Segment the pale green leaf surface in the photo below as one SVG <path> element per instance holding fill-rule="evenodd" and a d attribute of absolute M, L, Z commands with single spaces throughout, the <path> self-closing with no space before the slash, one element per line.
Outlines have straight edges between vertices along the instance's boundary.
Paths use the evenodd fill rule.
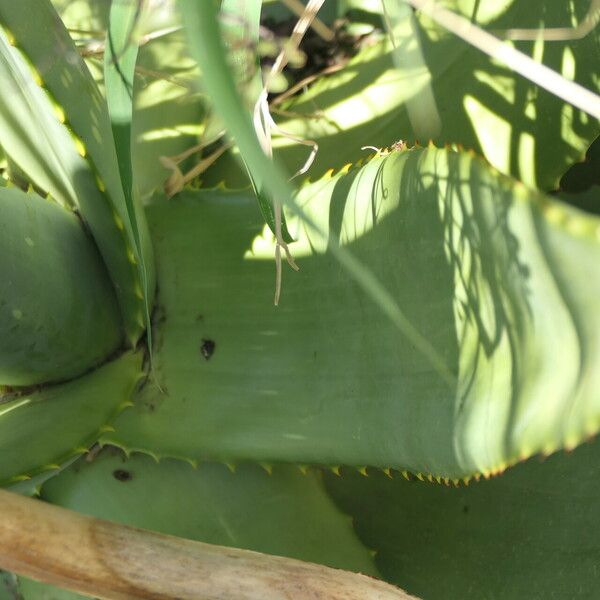
<path fill-rule="evenodd" d="M 600 130 L 596 121 L 534 85 L 423 17 L 415 18 L 412 12 L 395 22 L 395 50 L 387 37 L 363 49 L 339 72 L 321 79 L 282 108 L 299 116 L 281 119 L 280 126 L 294 135 L 318 141 L 319 152 L 309 174 L 317 179 L 329 168 L 337 169 L 364 156 L 361 146 L 385 147 L 400 139 L 425 143 L 431 138 L 438 144 L 461 144 L 482 154 L 500 171 L 546 191 L 556 188 L 559 177 L 573 161 L 579 159 Z M 501 31 L 514 27 L 569 26 L 583 18 L 589 3 L 545 3 L 542 11 L 532 11 L 529 0 L 466 0 L 459 4 L 453 0 L 443 3 L 472 19 L 488 30 Z M 515 42 L 518 48 L 568 78 L 598 92 L 597 67 L 600 56 L 600 28 L 596 28 L 583 39 L 546 42 Z M 208 187 L 224 179 L 231 186 L 245 185 L 245 180 L 231 155 L 225 155 L 204 178 Z M 307 158 L 307 149 L 281 137 L 274 145 L 275 154 L 294 173 Z M 395 51 L 403 67 L 395 68 Z"/>
<path fill-rule="evenodd" d="M 308 226 L 319 239 L 327 240 L 327 232 L 307 215 L 293 197 L 291 184 L 286 180 L 284 170 L 264 152 L 252 122 L 245 109 L 226 58 L 225 50 L 219 35 L 220 30 L 217 15 L 212 3 L 196 3 L 191 0 L 180 0 L 179 4 L 185 21 L 191 53 L 203 68 L 204 82 L 211 95 L 215 109 L 227 123 L 228 131 L 237 144 L 246 167 L 252 174 L 254 184 L 262 186 L 273 202 L 274 223 L 267 219 L 267 224 L 277 237 L 277 246 L 272 250 L 276 258 L 276 283 L 275 304 L 278 304 L 281 286 L 281 270 L 280 251 L 286 236 L 285 215 L 280 207 L 286 206 Z M 384 286 L 368 268 L 342 246 L 332 245 L 330 250 L 340 265 L 380 309 L 415 345 L 418 351 L 428 356 L 447 380 L 452 378 L 435 351 L 413 327 Z M 297 271 L 288 249 L 284 246 L 288 261 Z"/>
<path fill-rule="evenodd" d="M 387 580 L 426 600 L 501 600 L 526 598 L 530 600 L 592 600 L 598 597 L 598 565 L 600 561 L 600 514 L 598 507 L 600 472 L 600 443 L 594 442 L 582 445 L 572 453 L 559 453 L 543 461 L 532 459 L 511 469 L 499 477 L 455 489 L 434 483 L 405 480 L 396 473 L 392 481 L 380 473 L 370 472 L 367 479 L 344 469 L 341 477 L 326 477 L 327 488 L 340 507 L 353 517 L 357 533 L 366 545 L 376 551 L 376 563 Z"/>
<path fill-rule="evenodd" d="M 349 520 L 338 513 L 321 486 L 319 472 L 310 471 L 304 476 L 296 467 L 276 466 L 270 474 L 258 465 L 239 465 L 233 473 L 225 464 L 201 463 L 196 469 L 184 462 L 166 459 L 157 464 L 150 456 L 134 455 L 127 460 L 118 449 L 104 450 L 92 463 L 81 460 L 44 485 L 41 496 L 46 500 L 86 514 L 164 533 L 214 544 L 250 549 L 271 554 L 281 555 L 375 575 L 370 555 L 355 539 Z"/>
<path fill-rule="evenodd" d="M 17 3 L 7 0 L 0 3 L 0 22 L 10 33 L 15 44 L 28 58 L 36 75 L 30 74 L 28 85 L 37 78 L 51 96 L 77 138 L 70 143 L 86 156 L 85 166 L 69 171 L 69 183 L 74 187 L 77 206 L 90 229 L 106 263 L 117 293 L 124 319 L 127 336 L 133 345 L 144 330 L 143 299 L 150 301 L 154 292 L 152 252 L 142 212 L 137 208 L 136 219 L 140 233 L 143 262 L 139 257 L 133 233 L 133 228 L 126 207 L 106 104 L 62 22 L 48 0 L 25 0 Z M 28 170 L 22 161 L 16 160 L 35 182 L 38 173 L 35 168 Z M 15 102 L 9 97 L 4 99 L 8 110 L 13 111 Z M 46 124 L 41 123 L 41 135 L 49 136 Z M 144 279 L 142 269 L 145 264 L 148 276 Z M 4 145 L 7 154 L 12 155 L 11 147 Z M 27 152 L 35 154 L 36 148 L 29 147 Z M 41 27 L 45 35 L 38 35 Z"/>
<path fill-rule="evenodd" d="M 26 194 L 17 188 L 0 188 L 0 270 L 2 282 L 0 289 L 0 386 L 25 386 L 66 380 L 80 375 L 104 361 L 123 344 L 122 321 L 111 281 L 97 249 L 74 213 L 33 193 Z"/>
<path fill-rule="evenodd" d="M 43 499 L 82 513 L 134 526 L 208 543 L 242 548 L 319 563 L 377 576 L 370 553 L 356 540 L 350 520 L 339 513 L 322 488 L 319 473 L 310 471 L 305 476 L 295 467 L 275 467 L 271 475 L 257 465 L 240 465 L 233 474 L 224 464 L 203 463 L 196 469 L 180 461 L 164 460 L 158 464 L 149 456 L 135 455 L 126 460 L 116 449 L 106 449 L 91 463 L 81 460 L 46 484 L 41 495 Z M 82 597 L 21 578 L 19 589 L 25 600 Z"/>
<path fill-rule="evenodd" d="M 490 170 L 483 161 L 466 154 L 434 149 L 414 149 L 372 159 L 365 167 L 303 187 L 296 198 L 311 219 L 332 232 L 327 246 L 307 233 L 297 222 L 292 222 L 300 241 L 293 247 L 302 269 L 298 276 L 288 278 L 279 310 L 269 303 L 272 281 L 272 238 L 261 224 L 247 194 L 216 192 L 185 193 L 169 204 L 158 198 L 148 213 L 160 258 L 157 322 L 156 375 L 163 391 L 149 385 L 142 391 L 135 410 L 122 414 L 116 434 L 107 434 L 105 440 L 171 457 L 270 460 L 393 467 L 453 478 L 499 470 L 522 457 L 575 445 L 597 431 L 600 422 L 599 315 L 595 304 L 600 291 L 600 220 L 529 190 Z M 339 241 L 370 269 L 400 306 L 411 327 L 433 347 L 456 383 L 452 384 L 345 274 L 330 251 Z M 206 340 L 215 342 L 214 353 L 206 359 Z"/>
<path fill-rule="evenodd" d="M 5 397 L 0 398 L 0 485 L 10 485 L 45 472 L 56 472 L 74 456 L 81 454 L 97 440 L 103 430 L 125 406 L 140 375 L 141 355 L 129 353 L 71 382 L 32 390 L 12 399 Z"/>

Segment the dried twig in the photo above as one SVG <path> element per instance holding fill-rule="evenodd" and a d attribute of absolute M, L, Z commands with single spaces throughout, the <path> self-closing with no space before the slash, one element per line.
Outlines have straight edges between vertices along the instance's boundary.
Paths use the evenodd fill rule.
<path fill-rule="evenodd" d="M 250 551 L 211 545 L 125 526 L 82 515 L 47 503 L 0 490 L 0 568 L 47 583 L 99 598 L 119 600 L 181 599 L 186 600 L 302 600 L 415 600 L 400 589 L 370 577 L 291 559 L 262 554 Z"/>

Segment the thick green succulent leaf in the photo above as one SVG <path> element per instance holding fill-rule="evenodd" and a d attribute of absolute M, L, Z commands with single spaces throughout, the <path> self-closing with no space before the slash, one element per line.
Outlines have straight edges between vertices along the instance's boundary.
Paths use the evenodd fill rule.
<path fill-rule="evenodd" d="M 46 125 L 53 105 L 59 119 L 65 121 L 73 138 L 69 145 L 61 140 L 60 151 L 66 153 L 66 160 L 59 154 L 57 159 L 68 175 L 68 181 L 74 192 L 72 199 L 92 233 L 110 273 L 122 311 L 127 335 L 132 344 L 136 342 L 145 327 L 143 312 L 144 300 L 150 301 L 154 292 L 152 253 L 142 210 L 138 208 L 134 219 L 130 219 L 125 202 L 106 104 L 62 22 L 48 0 L 26 0 L 17 3 L 4 0 L 0 4 L 0 22 L 11 42 L 18 50 L 3 49 L 4 62 L 17 62 L 18 51 L 22 52 L 29 64 L 30 72 L 27 77 L 23 68 L 19 73 L 21 78 L 14 86 L 28 90 L 34 85 L 42 85 L 47 96 L 45 106 L 36 107 L 41 116 L 29 124 L 44 139 L 53 136 L 53 131 Z M 34 181 L 38 182 L 37 146 L 29 144 L 24 147 L 19 130 L 21 119 L 18 96 L 3 95 L 2 108 L 6 115 L 2 126 L 16 130 L 8 142 L 3 141 L 4 149 Z M 136 245 L 133 232 L 134 226 L 138 227 L 142 241 L 140 254 Z M 86 160 L 75 164 L 71 157 L 76 149 Z M 145 282 L 143 266 L 149 274 Z"/>
<path fill-rule="evenodd" d="M 119 449 L 107 448 L 92 462 L 80 461 L 44 485 L 41 497 L 50 502 L 102 518 L 181 537 L 317 562 L 334 567 L 375 574 L 369 553 L 354 538 L 350 522 L 336 510 L 322 488 L 319 473 L 311 470 L 304 474 L 297 468 L 289 466 L 261 467 L 257 465 L 240 465 L 233 471 L 224 464 L 202 463 L 196 468 L 185 462 L 165 459 L 157 463 L 152 457 L 136 454 L 127 459 Z"/>
<path fill-rule="evenodd" d="M 135 410 L 122 414 L 117 433 L 104 437 L 126 447 L 152 450 L 162 455 L 197 458 L 273 460 L 392 467 L 452 478 L 501 470 L 522 457 L 575 445 L 598 430 L 600 420 L 599 315 L 595 303 L 600 291 L 600 220 L 533 191 L 495 172 L 473 155 L 431 148 L 406 150 L 374 158 L 364 167 L 310 184 L 300 190 L 297 199 L 311 219 L 332 232 L 324 244 L 294 221 L 299 241 L 293 248 L 303 271 L 286 282 L 283 305 L 278 311 L 270 305 L 272 238 L 260 225 L 248 195 L 215 191 L 185 194 L 168 204 L 159 198 L 148 214 L 161 259 L 155 371 L 162 390 L 148 385 L 142 391 Z M 343 244 L 385 284 L 415 334 L 409 340 L 343 271 L 330 251 L 333 244 Z"/>
<path fill-rule="evenodd" d="M 2 571 L 0 571 L 0 600 L 18 600 L 17 581 L 16 577 L 13 574 Z"/>
<path fill-rule="evenodd" d="M 241 465 L 233 472 L 224 464 L 204 463 L 195 468 L 181 461 L 163 460 L 158 464 L 149 456 L 135 455 L 126 460 L 119 450 L 107 448 L 92 462 L 81 460 L 43 486 L 41 497 L 47 501 L 90 515 L 185 538 L 286 556 L 377 576 L 370 553 L 356 539 L 349 520 L 338 512 L 322 488 L 319 473 L 310 471 L 304 475 L 295 467 L 274 467 L 271 473 L 256 465 Z M 20 579 L 20 591 L 26 600 L 48 598 L 51 588 L 28 580 Z M 56 589 L 59 598 L 79 597 L 74 595 L 63 595 Z"/>
<path fill-rule="evenodd" d="M 74 213 L 33 193 L 27 194 L 16 188 L 0 188 L 0 271 L 2 279 L 0 290 L 0 386 L 21 386 L 60 381 L 76 377 L 98 365 L 122 345 L 123 335 L 121 317 L 111 281 L 96 247 Z"/>
<path fill-rule="evenodd" d="M 600 131 L 596 121 L 523 78 L 418 13 L 410 11 L 394 23 L 395 49 L 386 35 L 376 44 L 369 44 L 339 72 L 321 78 L 305 93 L 280 107 L 299 116 L 280 120 L 281 128 L 295 135 L 318 141 L 319 152 L 309 173 L 318 178 L 329 168 L 337 168 L 361 158 L 361 146 L 387 147 L 399 139 L 426 142 L 431 137 L 437 145 L 453 143 L 476 149 L 501 171 L 545 191 L 555 189 L 560 176 L 572 162 L 581 158 L 587 147 Z M 573 3 L 556 2 L 546 3 L 543 11 L 532 10 L 529 0 L 448 0 L 440 3 L 471 19 L 476 24 L 501 36 L 506 30 L 515 28 L 570 27 L 582 21 L 589 7 L 589 2 Z M 568 38 L 558 41 L 514 41 L 515 47 L 588 89 L 598 91 L 597 66 L 600 56 L 600 28 L 596 28 L 582 39 Z M 239 186 L 245 180 L 231 155 L 225 155 L 205 177 L 207 187 L 224 179 L 231 186 Z M 275 142 L 275 153 L 293 173 L 306 161 L 307 150 L 290 140 L 283 138 Z"/>
<path fill-rule="evenodd" d="M 8 396 L 0 397 L 0 485 L 12 485 L 43 473 L 56 472 L 74 457 L 86 451 L 110 425 L 116 414 L 129 405 L 133 388 L 140 376 L 141 355 L 129 353 L 100 367 L 88 374 L 67 383 L 22 392 L 12 398 Z"/>
<path fill-rule="evenodd" d="M 583 445 L 572 453 L 559 453 L 542 462 L 533 459 L 514 467 L 499 477 L 455 489 L 427 482 L 405 480 L 401 477 L 388 478 L 382 474 L 369 471 L 369 478 L 343 470 L 342 477 L 326 477 L 327 488 L 340 507 L 352 516 L 359 537 L 376 552 L 376 563 L 386 580 L 401 586 L 408 592 L 429 600 L 461 599 L 466 600 L 521 598 L 532 600 L 561 599 L 585 600 L 597 597 L 597 566 L 600 559 L 600 514 L 596 507 L 600 490 L 600 444 L 595 441 Z"/>

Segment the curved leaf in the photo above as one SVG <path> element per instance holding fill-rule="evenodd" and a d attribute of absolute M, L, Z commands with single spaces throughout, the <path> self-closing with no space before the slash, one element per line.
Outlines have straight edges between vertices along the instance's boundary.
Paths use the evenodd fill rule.
<path fill-rule="evenodd" d="M 327 245 L 313 238 L 297 224 L 296 255 L 302 256 L 303 272 L 288 283 L 283 311 L 269 306 L 271 237 L 262 230 L 248 195 L 218 192 L 188 193 L 169 205 L 158 199 L 149 214 L 162 265 L 159 272 L 161 294 L 157 316 L 156 374 L 162 390 L 147 385 L 135 408 L 122 416 L 118 433 L 104 437 L 126 447 L 148 449 L 161 455 L 200 458 L 272 460 L 392 467 L 452 478 L 499 471 L 523 457 L 575 445 L 598 430 L 600 415 L 598 394 L 600 315 L 594 305 L 600 290 L 600 220 L 530 190 L 495 172 L 471 155 L 436 149 L 415 149 L 373 158 L 366 166 L 305 186 L 296 198 L 310 218 L 331 231 Z M 402 334 L 341 270 L 330 251 L 333 244 L 344 244 L 385 284 L 415 332 L 437 351 L 446 371 Z"/>
<path fill-rule="evenodd" d="M 119 449 L 107 448 L 91 462 L 80 461 L 44 485 L 41 496 L 44 500 L 94 516 L 142 528 L 214 544 L 245 548 L 375 575 L 369 552 L 357 543 L 348 520 L 337 512 L 321 486 L 319 473 L 313 471 L 303 474 L 295 467 L 279 466 L 267 470 L 256 465 L 241 465 L 233 471 L 224 464 L 202 463 L 195 468 L 180 461 L 164 460 L 159 463 L 149 456 L 137 455 L 126 458 Z"/>
<path fill-rule="evenodd" d="M 78 207 L 86 223 L 90 228 L 113 280 L 123 315 L 126 333 L 131 344 L 135 343 L 145 328 L 143 300 L 150 301 L 154 293 L 153 259 L 143 213 L 140 209 L 136 209 L 135 222 L 140 232 L 142 260 L 133 235 L 134 221 L 129 219 L 124 196 L 106 104 L 63 24 L 48 0 L 26 0 L 16 3 L 4 0 L 0 4 L 0 22 L 14 44 L 27 58 L 31 72 L 27 75 L 20 69 L 24 81 L 16 84 L 17 89 L 30 89 L 34 83 L 43 87 L 48 96 L 44 107 L 40 102 L 41 116 L 34 119 L 28 127 L 38 127 L 44 139 L 52 136 L 47 124 L 47 113 L 58 112 L 58 118 L 66 122 L 74 139 L 68 144 L 61 141 L 60 150 L 68 159 L 59 158 L 62 167 L 67 170 L 69 182 L 75 192 L 72 200 Z M 37 184 L 38 163 L 29 161 L 38 153 L 35 143 L 24 148 L 18 131 L 12 144 L 3 143 L 5 150 Z M 18 110 L 16 97 L 3 95 L 2 107 L 8 116 L 2 124 L 8 129 L 20 127 L 20 118 L 13 113 Z M 5 60 L 17 61 L 17 50 L 2 49 Z M 76 149 L 86 160 L 73 166 L 70 161 Z M 148 276 L 146 282 L 143 271 L 145 264 Z M 12 155 L 17 151 L 21 152 L 18 159 Z M 45 34 L 38 35 L 41 27 Z"/>
<path fill-rule="evenodd" d="M 86 452 L 123 408 L 130 405 L 130 397 L 134 386 L 140 377 L 141 355 L 129 353 L 97 369 L 89 374 L 67 383 L 24 392 L 12 399 L 0 398 L 0 485 L 12 485 L 21 481 L 26 481 L 39 474 L 55 473 L 74 457 Z"/>
<path fill-rule="evenodd" d="M 26 194 L 15 188 L 0 188 L 0 271 L 3 283 L 0 289 L 0 385 L 25 386 L 69 379 L 82 374 L 102 362 L 122 344 L 122 324 L 116 299 L 108 274 L 94 244 L 86 234 L 80 221 L 75 214 L 33 193 Z"/>

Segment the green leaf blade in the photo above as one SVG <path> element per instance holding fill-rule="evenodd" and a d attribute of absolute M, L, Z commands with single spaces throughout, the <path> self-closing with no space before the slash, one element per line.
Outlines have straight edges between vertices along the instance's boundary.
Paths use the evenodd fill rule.
<path fill-rule="evenodd" d="M 45 110 L 52 112 L 52 104 L 56 105 L 67 125 L 73 138 L 69 147 L 65 145 L 65 150 L 70 156 L 78 152 L 84 160 L 71 167 L 61 156 L 59 160 L 63 168 L 68 165 L 68 180 L 75 193 L 73 199 L 90 229 L 106 263 L 115 287 L 123 315 L 127 337 L 131 345 L 135 345 L 145 327 L 144 302 L 150 303 L 154 293 L 154 281 L 152 252 L 142 209 L 136 206 L 136 219 L 130 219 L 125 201 L 106 103 L 58 15 L 48 0 L 36 1 L 27 0 L 17 3 L 0 1 L 0 22 L 10 35 L 15 44 L 31 64 L 33 73 L 28 76 L 30 80 L 36 80 L 48 96 Z M 134 222 L 140 231 L 142 260 L 133 235 Z M 33 169 L 28 174 L 36 183 L 37 169 Z M 5 105 L 9 112 L 14 110 L 13 104 L 5 99 Z M 36 147 L 28 146 L 26 155 L 28 159 Z M 14 148 L 5 146 L 6 153 L 12 155 Z M 42 23 L 45 35 L 37 35 Z M 27 172 L 26 165 L 17 159 L 18 164 Z M 146 267 L 147 277 L 143 275 L 142 264 Z"/>
<path fill-rule="evenodd" d="M 123 340 L 122 323 L 114 291 L 101 257 L 75 214 L 33 193 L 26 194 L 15 188 L 0 188 L 0 270 L 4 284 L 0 292 L 0 385 L 24 386 L 65 380 L 80 375 L 101 363 L 121 346 Z"/>
<path fill-rule="evenodd" d="M 29 481 L 39 476 L 56 475 L 64 465 L 88 450 L 98 439 L 103 431 L 110 426 L 116 415 L 128 405 L 133 389 L 140 377 L 142 358 L 140 354 L 127 353 L 84 376 L 66 383 L 25 392 L 12 399 L 5 397 L 0 398 L 0 485 L 5 486 Z"/>
<path fill-rule="evenodd" d="M 190 193 L 168 206 L 158 198 L 149 213 L 162 258 L 160 306 L 168 318 L 158 328 L 157 369 L 167 396 L 147 388 L 136 410 L 124 415 L 118 435 L 107 435 L 105 440 L 166 455 L 329 464 L 373 465 L 453 478 L 499 471 L 524 457 L 575 445 L 599 429 L 600 407 L 593 387 L 598 386 L 598 316 L 589 303 L 600 293 L 598 219 L 536 193 L 490 169 L 482 160 L 466 154 L 429 148 L 403 151 L 372 159 L 366 166 L 302 187 L 297 198 L 312 221 L 331 229 L 327 243 L 295 221 L 299 237 L 293 251 L 302 258 L 303 273 L 288 284 L 285 310 L 278 314 L 265 302 L 270 287 L 272 242 L 253 214 L 248 195 L 219 192 Z M 414 331 L 433 348 L 457 382 L 452 385 L 404 331 L 390 326 L 388 319 L 341 270 L 330 248 L 335 244 L 347 248 L 381 280 Z M 206 255 L 214 247 L 226 248 L 199 272 L 195 257 Z M 204 341 L 214 341 L 214 356 L 203 356 Z M 176 230 L 179 236 L 167 239 L 164 232 Z"/>
<path fill-rule="evenodd" d="M 143 214 L 140 209 L 136 210 L 132 162 L 132 137 L 133 101 L 135 69 L 138 52 L 138 44 L 135 38 L 137 25 L 142 9 L 137 0 L 116 0 L 111 6 L 104 60 L 105 83 L 108 109 L 111 123 L 125 206 L 133 237 L 142 285 L 144 321 L 149 349 L 152 357 L 152 336 L 150 318 L 150 309 L 155 283 L 153 274 L 149 277 L 149 271 L 145 260 L 152 255 L 148 233 L 144 232 L 144 238 L 142 242 L 137 213 Z M 153 273 L 153 262 L 149 266 Z"/>

